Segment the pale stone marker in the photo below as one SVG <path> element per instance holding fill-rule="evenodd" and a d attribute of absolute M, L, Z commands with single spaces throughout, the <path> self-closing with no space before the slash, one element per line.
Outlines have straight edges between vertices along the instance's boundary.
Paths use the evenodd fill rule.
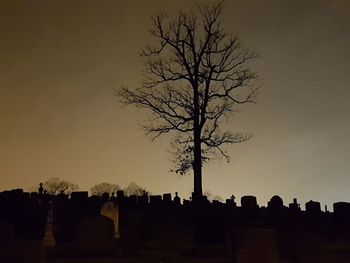
<path fill-rule="evenodd" d="M 120 239 L 119 226 L 119 212 L 118 205 L 112 202 L 108 201 L 102 207 L 100 211 L 100 214 L 104 216 L 113 220 L 114 224 L 114 238 L 118 239 L 119 237 Z"/>
<path fill-rule="evenodd" d="M 53 231 L 53 208 L 52 201 L 49 201 L 48 206 L 47 221 L 46 219 L 45 231 L 43 239 L 43 245 L 46 247 L 53 247 L 57 244 L 56 243 Z"/>

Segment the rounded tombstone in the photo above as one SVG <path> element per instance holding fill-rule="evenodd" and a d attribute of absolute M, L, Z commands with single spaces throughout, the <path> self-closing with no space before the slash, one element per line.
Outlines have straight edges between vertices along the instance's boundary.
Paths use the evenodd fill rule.
<path fill-rule="evenodd" d="M 114 238 L 120 238 L 119 227 L 119 212 L 118 205 L 113 202 L 109 201 L 108 201 L 101 207 L 100 212 L 101 215 L 111 219 L 113 221 L 114 227 Z"/>
<path fill-rule="evenodd" d="M 333 208 L 334 214 L 338 217 L 349 217 L 350 215 L 350 203 L 344 202 L 337 202 L 333 204 Z"/>
<path fill-rule="evenodd" d="M 270 200 L 268 203 L 268 207 L 274 210 L 278 210 L 282 208 L 283 208 L 283 200 L 280 196 L 276 195 L 274 195 Z"/>

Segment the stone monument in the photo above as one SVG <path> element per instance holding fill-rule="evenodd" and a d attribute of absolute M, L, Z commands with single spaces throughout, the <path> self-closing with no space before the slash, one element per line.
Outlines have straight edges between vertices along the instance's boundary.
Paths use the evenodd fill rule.
<path fill-rule="evenodd" d="M 57 244 L 56 243 L 53 231 L 53 205 L 52 201 L 49 201 L 48 204 L 47 221 L 46 219 L 45 231 L 43 239 L 43 245 L 46 247 L 53 247 Z"/>
<path fill-rule="evenodd" d="M 108 201 L 102 207 L 100 211 L 100 213 L 101 215 L 111 219 L 114 223 L 114 238 L 118 239 L 119 237 L 120 239 L 119 226 L 119 212 L 118 205 L 112 202 Z"/>

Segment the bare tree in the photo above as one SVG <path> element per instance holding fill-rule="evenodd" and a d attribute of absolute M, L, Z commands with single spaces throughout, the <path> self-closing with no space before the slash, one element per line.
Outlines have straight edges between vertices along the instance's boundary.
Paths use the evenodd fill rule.
<path fill-rule="evenodd" d="M 120 189 L 119 185 L 115 184 L 112 184 L 104 182 L 99 184 L 98 184 L 94 186 L 90 189 L 91 194 L 100 196 L 105 193 L 107 193 L 111 195 L 113 193 Z"/>
<path fill-rule="evenodd" d="M 56 177 L 52 177 L 54 178 L 51 178 L 45 182 L 44 181 L 43 187 L 47 192 L 49 194 L 55 195 L 59 193 L 70 194 L 74 191 L 80 190 L 79 189 L 78 185 L 67 181 L 62 180 Z"/>
<path fill-rule="evenodd" d="M 133 182 L 129 184 L 124 190 L 125 194 L 129 196 L 131 195 L 135 195 L 139 196 L 143 195 L 146 190 L 142 187 Z"/>
<path fill-rule="evenodd" d="M 206 4 L 186 13 L 181 11 L 175 19 L 169 19 L 166 15 L 162 14 L 152 17 L 152 25 L 150 32 L 156 41 L 156 45 L 148 46 L 140 53 L 145 58 L 144 79 L 143 84 L 139 87 L 134 88 L 122 87 L 117 93 L 122 103 L 148 109 L 151 113 L 151 118 L 143 127 L 154 139 L 162 135 L 173 132 L 172 143 L 175 167 L 174 171 L 182 175 L 193 168 L 194 176 L 194 196 L 202 196 L 202 164 L 213 158 L 225 158 L 229 162 L 229 156 L 223 145 L 247 141 L 252 135 L 238 132 L 224 131 L 220 129 L 223 120 L 227 120 L 236 111 L 238 105 L 255 102 L 257 88 L 255 84 L 256 74 L 250 69 L 249 62 L 256 57 L 255 53 L 243 47 L 238 36 L 225 33 L 219 18 L 223 11 L 223 1 L 212 5 Z"/>
<path fill-rule="evenodd" d="M 204 191 L 203 195 L 206 196 L 209 201 L 213 201 L 214 200 L 219 201 L 221 202 L 225 200 L 220 196 L 218 195 L 214 195 L 211 191 L 207 190 L 208 191 Z"/>

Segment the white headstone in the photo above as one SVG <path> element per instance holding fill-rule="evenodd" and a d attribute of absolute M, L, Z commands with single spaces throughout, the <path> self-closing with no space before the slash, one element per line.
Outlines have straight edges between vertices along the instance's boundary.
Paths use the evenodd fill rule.
<path fill-rule="evenodd" d="M 119 212 L 118 205 L 112 202 L 108 201 L 102 207 L 100 211 L 100 214 L 113 220 L 114 224 L 114 237 L 117 238 L 115 239 L 120 238 L 119 227 Z"/>

